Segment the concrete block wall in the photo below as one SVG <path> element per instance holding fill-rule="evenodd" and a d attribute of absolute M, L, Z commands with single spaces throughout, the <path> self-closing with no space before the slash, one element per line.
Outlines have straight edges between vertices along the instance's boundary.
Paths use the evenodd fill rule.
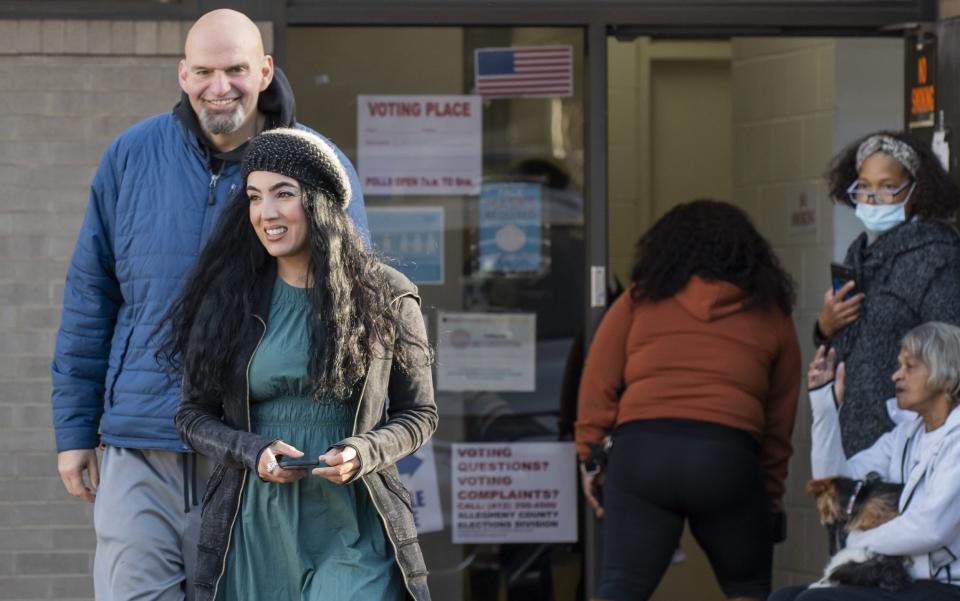
<path fill-rule="evenodd" d="M 811 332 L 826 284 L 832 246 L 832 209 L 820 176 L 832 155 L 834 112 L 834 73 L 835 41 L 831 39 L 742 38 L 733 40 L 734 199 L 751 215 L 759 229 L 771 242 L 780 259 L 795 281 L 798 295 L 795 319 L 805 362 L 812 356 Z M 806 582 L 814 578 L 826 561 L 826 539 L 818 525 L 813 505 L 803 494 L 803 486 L 809 478 L 809 409 L 801 398 L 794 438 L 794 451 L 785 501 L 789 514 L 789 538 L 775 549 L 775 584 Z M 817 209 L 817 231 L 810 233 L 792 233 L 789 224 L 790 209 L 802 195 Z"/>
<path fill-rule="evenodd" d="M 64 276 L 86 205 L 87 190 L 100 155 L 115 135 L 142 118 L 170 110 L 180 95 L 175 71 L 190 23 L 172 22 L 22 20 L 0 22 L 0 455 L 0 600 L 92 599 L 92 585 L 89 575 L 95 543 L 92 527 L 92 506 L 68 496 L 59 480 L 51 424 L 49 367 L 60 317 Z M 267 45 L 271 43 L 269 23 L 263 25 Z"/>
<path fill-rule="evenodd" d="M 797 285 L 796 323 L 802 351 L 803 372 L 814 353 L 811 334 L 829 279 L 829 262 L 841 259 L 849 242 L 861 231 L 850 209 L 830 203 L 822 176 L 834 154 L 861 135 L 877 129 L 902 127 L 902 41 L 887 39 L 746 38 L 733 40 L 733 95 L 735 198 L 751 215 L 761 232 L 768 238 Z M 827 558 L 827 541 L 810 499 L 804 495 L 803 488 L 810 475 L 810 414 L 804 390 L 800 400 L 785 504 L 789 515 L 789 539 L 777 547 L 774 565 L 775 584 L 801 583 L 817 578 Z M 816 209 L 816 231 L 792 231 L 789 218 L 801 195 Z"/>

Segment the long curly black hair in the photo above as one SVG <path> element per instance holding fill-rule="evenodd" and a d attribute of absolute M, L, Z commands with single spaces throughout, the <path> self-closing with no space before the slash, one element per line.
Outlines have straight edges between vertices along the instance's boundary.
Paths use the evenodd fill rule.
<path fill-rule="evenodd" d="M 303 205 L 307 215 L 311 286 L 306 291 L 312 309 L 307 324 L 310 340 L 308 371 L 315 399 L 348 399 L 377 350 L 392 352 L 394 363 L 402 369 L 433 361 L 428 341 L 405 327 L 391 298 L 391 290 L 378 261 L 355 232 L 348 215 L 318 191 L 301 183 Z M 274 260 L 263 247 L 249 221 L 249 200 L 243 190 L 229 202 L 186 283 L 163 321 L 170 324 L 156 356 L 176 368 L 182 368 L 189 384 L 201 394 L 222 395 L 230 391 L 238 340 L 245 320 L 249 319 L 264 282 L 263 277 Z"/>
<path fill-rule="evenodd" d="M 777 307 L 789 316 L 795 301 L 794 284 L 779 262 L 767 241 L 762 237 L 742 210 L 728 203 L 706 198 L 678 205 L 665 214 L 636 243 L 636 259 L 631 276 L 633 286 L 631 296 L 635 302 L 658 301 L 672 297 L 683 289 L 692 276 L 697 275 L 705 279 L 727 281 L 744 290 L 748 296 L 746 306 L 764 308 Z"/>
<path fill-rule="evenodd" d="M 858 177 L 856 158 L 858 148 L 867 138 L 877 135 L 885 135 L 909 145 L 919 156 L 919 165 L 915 178 L 916 186 L 911 195 L 908 207 L 908 217 L 916 216 L 921 219 L 951 219 L 960 208 L 960 190 L 942 166 L 939 160 L 933 153 L 929 145 L 904 132 L 886 131 L 878 131 L 858 139 L 834 157 L 825 176 L 828 183 L 830 196 L 834 201 L 851 207 L 855 206 L 847 194 L 847 189 Z"/>

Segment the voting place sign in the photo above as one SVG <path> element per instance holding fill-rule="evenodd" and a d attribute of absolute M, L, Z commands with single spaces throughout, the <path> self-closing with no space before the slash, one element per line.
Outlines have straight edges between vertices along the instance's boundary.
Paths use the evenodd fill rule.
<path fill-rule="evenodd" d="M 364 195 L 479 195 L 482 171 L 482 113 L 480 97 L 443 95 L 412 96 L 359 95 L 357 102 L 357 125 L 359 174 Z"/>

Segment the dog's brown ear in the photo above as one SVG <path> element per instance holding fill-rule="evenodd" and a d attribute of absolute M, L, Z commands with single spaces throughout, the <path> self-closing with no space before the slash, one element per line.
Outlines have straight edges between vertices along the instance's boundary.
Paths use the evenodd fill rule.
<path fill-rule="evenodd" d="M 805 492 L 814 497 L 818 497 L 828 491 L 832 490 L 834 481 L 837 477 L 830 477 L 821 479 L 811 480 L 805 485 Z"/>
<path fill-rule="evenodd" d="M 821 523 L 825 525 L 835 523 L 840 519 L 841 512 L 835 483 L 837 476 L 809 481 L 805 487 L 805 491 L 816 499 L 816 503 Z"/>

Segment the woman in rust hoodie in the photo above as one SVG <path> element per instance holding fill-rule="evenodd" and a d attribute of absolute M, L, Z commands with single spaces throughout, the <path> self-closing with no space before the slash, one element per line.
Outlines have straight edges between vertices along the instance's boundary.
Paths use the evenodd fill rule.
<path fill-rule="evenodd" d="M 579 394 L 576 439 L 585 493 L 606 528 L 598 598 L 616 601 L 647 599 L 658 585 L 678 544 L 685 519 L 707 556 L 728 599 L 765 599 L 770 591 L 774 514 L 782 511 L 782 500 L 801 376 L 800 352 L 791 315 L 794 287 L 767 243 L 740 209 L 719 201 L 700 200 L 677 206 L 660 219 L 638 242 L 638 258 L 632 272 L 633 287 L 613 304 L 599 326 L 586 361 Z M 608 464 L 601 471 L 595 450 L 613 430 Z M 603 505 L 597 501 L 599 478 L 603 478 Z"/>

